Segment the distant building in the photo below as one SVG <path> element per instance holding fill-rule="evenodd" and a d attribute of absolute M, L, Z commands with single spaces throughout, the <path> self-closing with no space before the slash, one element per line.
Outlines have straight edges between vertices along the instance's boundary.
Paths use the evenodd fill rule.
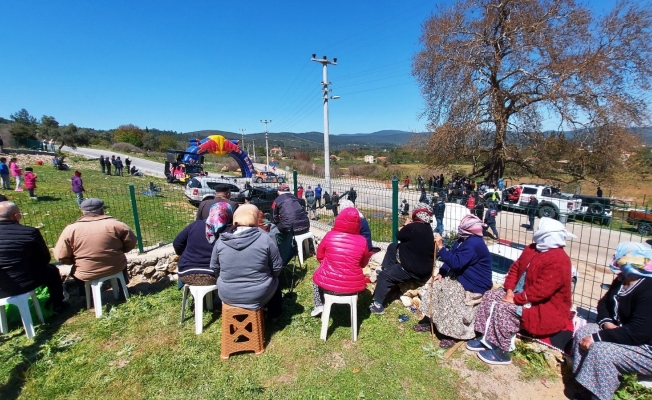
<path fill-rule="evenodd" d="M 374 163 L 375 161 L 373 156 L 371 155 L 365 155 L 364 158 L 364 162 L 367 163 Z"/>
<path fill-rule="evenodd" d="M 269 150 L 270 154 L 271 157 L 271 155 L 275 155 L 281 157 L 283 156 L 283 154 L 282 149 L 279 147 L 274 147 Z"/>
<path fill-rule="evenodd" d="M 379 163 L 383 163 L 387 162 L 388 158 L 389 157 L 385 157 L 383 156 L 381 157 L 376 157 L 376 162 Z"/>

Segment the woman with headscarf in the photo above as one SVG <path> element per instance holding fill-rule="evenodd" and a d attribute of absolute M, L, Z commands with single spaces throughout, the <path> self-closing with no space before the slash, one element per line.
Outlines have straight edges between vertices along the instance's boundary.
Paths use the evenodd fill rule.
<path fill-rule="evenodd" d="M 184 284 L 202 286 L 216 285 L 216 274 L 210 267 L 210 263 L 214 245 L 218 236 L 232 224 L 233 212 L 230 203 L 220 202 L 211 206 L 209 216 L 206 220 L 195 221 L 189 225 L 177 235 L 173 242 L 175 253 L 180 256 L 178 263 L 178 269 L 179 281 Z"/>
<path fill-rule="evenodd" d="M 434 237 L 430 224 L 432 220 L 432 210 L 430 206 L 419 202 L 415 207 L 411 219 L 407 217 L 404 225 L 397 234 L 398 244 L 394 243 L 389 245 L 382 263 L 382 270 L 378 273 L 376 285 L 373 296 L 374 302 L 369 306 L 372 314 L 384 314 L 384 308 L 383 303 L 392 288 L 400 283 L 411 281 L 423 281 L 431 275 L 434 259 Z"/>
<path fill-rule="evenodd" d="M 574 356 L 573 371 L 576 375 L 576 380 L 594 396 L 601 400 L 611 399 L 620 385 L 619 376 L 625 374 L 652 375 L 652 311 L 647 303 L 652 299 L 652 248 L 645 243 L 626 242 L 618 244 L 610 269 L 617 275 L 608 291 L 599 302 L 597 308 L 597 324 L 589 324 L 579 329 L 575 336 L 573 351 Z"/>
<path fill-rule="evenodd" d="M 233 228 L 221 234 L 215 245 L 210 263 L 212 268 L 218 276 L 217 284 L 220 297 L 224 303 L 237 307 L 254 310 L 266 307 L 268 311 L 267 317 L 273 322 L 281 315 L 282 307 L 282 296 L 278 277 L 282 271 L 283 265 L 277 245 L 268 234 L 258 227 L 259 208 L 251 204 L 246 204 L 237 208 L 233 216 Z"/>
<path fill-rule="evenodd" d="M 439 346 L 443 348 L 450 348 L 459 340 L 469 340 L 475 337 L 474 324 L 477 309 L 482 299 L 483 294 L 492 287 L 491 270 L 491 255 L 483 239 L 482 221 L 474 215 L 466 215 L 461 221 L 458 229 L 459 237 L 454 243 L 450 251 L 443 246 L 443 239 L 438 233 L 434 237 L 435 246 L 443 263 L 437 275 L 432 278 L 420 294 L 421 302 L 420 311 L 431 320 L 441 336 Z M 430 331 L 430 323 L 420 323 L 413 328 L 418 331 Z"/>
<path fill-rule="evenodd" d="M 342 211 L 349 208 L 354 208 L 358 211 L 360 219 L 360 227 L 359 234 L 363 236 L 366 240 L 367 244 L 367 248 L 370 252 L 373 246 L 372 241 L 371 233 L 368 221 L 360 211 L 356 208 L 354 203 L 350 200 L 344 200 L 340 202 L 341 209 Z"/>
<path fill-rule="evenodd" d="M 503 365 L 512 363 L 509 353 L 513 337 L 522 329 L 533 336 L 551 336 L 566 328 L 570 316 L 571 300 L 571 260 L 563 249 L 567 238 L 576 238 L 558 221 L 544 217 L 533 237 L 534 243 L 525 248 L 521 255 L 511 266 L 504 282 L 504 288 L 495 289 L 485 293 L 476 315 L 475 330 L 483 335 L 466 343 L 467 349 L 479 352 L 478 357 L 488 364 Z"/>

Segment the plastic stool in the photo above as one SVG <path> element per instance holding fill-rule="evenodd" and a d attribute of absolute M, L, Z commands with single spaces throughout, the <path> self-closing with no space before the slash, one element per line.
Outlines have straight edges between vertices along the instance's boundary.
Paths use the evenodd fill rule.
<path fill-rule="evenodd" d="M 87 309 L 91 309 L 91 293 L 92 291 L 93 302 L 96 318 L 100 318 L 102 315 L 101 289 L 103 281 L 110 280 L 114 297 L 117 301 L 119 297 L 119 290 L 117 284 L 119 279 L 124 292 L 125 299 L 129 300 L 129 295 L 122 270 L 116 274 L 85 282 L 85 292 L 87 304 Z"/>
<path fill-rule="evenodd" d="M 217 285 L 203 286 L 184 285 L 180 323 L 183 323 L 185 311 L 187 303 L 188 292 L 191 293 L 195 301 L 195 332 L 197 335 L 202 333 L 203 329 L 203 300 L 205 297 L 206 306 L 208 310 L 213 310 L 213 301 L 212 292 L 218 289 Z"/>
<path fill-rule="evenodd" d="M 264 334 L 263 313 L 262 309 L 252 310 L 236 307 L 223 303 L 222 314 L 221 360 L 228 360 L 231 354 L 244 351 L 254 351 L 256 355 L 260 355 L 264 353 Z"/>
<path fill-rule="evenodd" d="M 303 265 L 304 261 L 303 253 L 304 247 L 304 242 L 309 239 L 313 241 L 313 246 L 316 250 L 315 240 L 314 242 L 314 236 L 312 232 L 308 232 L 300 235 L 296 235 L 295 234 L 294 239 L 297 245 L 298 257 L 299 257 L 300 265 Z M 309 241 L 308 244 L 308 248 L 309 250 Z"/>
<path fill-rule="evenodd" d="M 0 332 L 4 334 L 8 333 L 8 325 L 5 307 L 6 305 L 11 304 L 17 306 L 23 323 L 26 334 L 29 339 L 33 338 L 35 334 L 34 326 L 29 307 L 29 297 L 31 297 L 35 310 L 40 321 L 44 324 L 44 320 L 38 300 L 34 290 L 21 294 L 0 299 Z"/>
<path fill-rule="evenodd" d="M 322 325 L 320 339 L 326 341 L 329 322 L 329 317 L 332 304 L 349 304 L 351 313 L 352 337 L 354 343 L 357 339 L 357 301 L 358 295 L 333 295 L 325 293 L 324 298 L 325 302 L 321 317 L 322 321 Z"/>

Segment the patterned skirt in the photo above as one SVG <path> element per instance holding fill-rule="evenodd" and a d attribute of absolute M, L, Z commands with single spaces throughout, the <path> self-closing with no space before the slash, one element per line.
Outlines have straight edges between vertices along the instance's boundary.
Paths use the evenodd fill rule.
<path fill-rule="evenodd" d="M 477 310 L 483 295 L 465 290 L 459 281 L 446 277 L 439 281 L 435 281 L 432 286 L 426 285 L 420 292 L 421 303 L 420 310 L 424 315 L 430 317 L 438 332 L 449 337 L 460 340 L 469 340 L 475 338 L 474 325 Z"/>
<path fill-rule="evenodd" d="M 490 343 L 497 346 L 507 353 L 510 349 L 513 337 L 519 332 L 521 319 L 517 313 L 518 306 L 514 304 L 501 301 L 506 292 L 503 288 L 498 288 L 493 290 L 486 292 L 482 299 L 475 322 L 475 331 L 483 333 L 484 337 L 483 340 L 487 346 Z"/>

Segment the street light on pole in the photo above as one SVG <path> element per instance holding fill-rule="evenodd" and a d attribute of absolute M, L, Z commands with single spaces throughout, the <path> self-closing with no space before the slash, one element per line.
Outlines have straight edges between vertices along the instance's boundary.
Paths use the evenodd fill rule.
<path fill-rule="evenodd" d="M 330 82 L 328 80 L 327 67 L 329 64 L 333 65 L 337 65 L 337 58 L 333 58 L 333 61 L 328 60 L 326 55 L 319 59 L 316 58 L 316 54 L 312 54 L 311 61 L 321 63 L 323 67 L 322 91 L 324 119 L 324 152 L 325 174 L 325 180 L 324 191 L 331 193 L 330 168 L 329 139 L 329 123 L 328 104 L 330 88 L 329 87 Z M 333 98 L 339 98 L 339 96 L 334 96 Z"/>
<path fill-rule="evenodd" d="M 260 122 L 265 124 L 265 130 L 266 150 L 266 161 L 267 171 L 269 171 L 269 156 L 268 137 L 268 132 L 267 125 L 273 121 L 271 120 L 260 120 Z"/>

